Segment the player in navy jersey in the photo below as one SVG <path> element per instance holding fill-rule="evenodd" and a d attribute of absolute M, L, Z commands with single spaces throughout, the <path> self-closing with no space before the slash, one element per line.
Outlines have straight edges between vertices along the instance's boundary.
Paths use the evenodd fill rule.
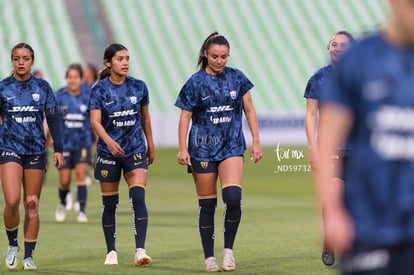
<path fill-rule="evenodd" d="M 250 89 L 254 86 L 240 70 L 232 68 L 226 66 L 229 54 L 230 47 L 229 43 L 225 37 L 215 32 L 206 38 L 200 50 L 198 64 L 201 69 L 190 77 L 181 90 L 175 104 L 181 111 L 178 129 L 179 143 L 178 164 L 187 165 L 193 173 L 199 205 L 199 229 L 205 257 L 205 272 L 212 272 L 221 271 L 214 256 L 214 219 L 217 202 L 217 179 L 220 179 L 223 200 L 225 205 L 224 220 L 224 244 L 222 268 L 226 271 L 235 271 L 235 263 L 233 255 L 233 246 L 241 216 L 242 182 L 244 155 L 246 147 L 245 141 L 242 131 L 242 116 L 244 110 L 252 136 L 252 145 L 250 151 L 250 157 L 256 164 L 262 157 L 260 146 L 257 117 L 252 101 Z M 188 134 L 188 150 L 186 144 Z M 192 122 L 189 134 L 190 121 Z"/>
<path fill-rule="evenodd" d="M 60 222 L 65 221 L 66 199 L 70 189 L 71 177 L 72 170 L 75 170 L 75 180 L 77 187 L 77 200 L 79 203 L 79 207 L 77 219 L 78 222 L 87 222 L 88 220 L 85 211 L 87 196 L 87 182 L 88 170 L 91 160 L 92 129 L 91 127 L 89 113 L 87 109 L 89 97 L 89 93 L 86 89 L 81 89 L 83 74 L 82 66 L 79 64 L 71 64 L 66 71 L 66 78 L 67 86 L 57 94 L 56 98 L 60 108 L 64 112 L 63 119 L 64 123 L 63 132 L 63 142 L 65 163 L 62 169 L 59 170 L 60 181 L 59 188 L 59 195 L 60 201 L 55 214 L 56 221 Z"/>
<path fill-rule="evenodd" d="M 12 75 L 2 80 L 0 86 L 0 115 L 2 119 L 0 135 L 0 164 L 2 164 L 2 186 L 5 204 L 4 213 L 4 222 L 9 244 L 6 260 L 6 264 L 9 269 L 15 269 L 18 264 L 18 258 L 19 246 L 18 242 L 19 212 L 19 204 L 23 188 L 23 201 L 25 213 L 24 224 L 24 247 L 23 268 L 27 270 L 36 269 L 33 259 L 33 254 L 36 244 L 39 231 L 39 200 L 47 162 L 47 157 L 43 124 L 43 120 L 45 116 L 54 141 L 54 161 L 58 169 L 63 165 L 61 134 L 62 121 L 52 89 L 46 81 L 31 74 L 31 69 L 34 63 L 34 51 L 27 43 L 19 43 L 11 50 L 11 57 L 13 68 Z"/>
<path fill-rule="evenodd" d="M 99 138 L 97 145 L 97 158 L 94 171 L 95 178 L 100 181 L 103 205 L 102 216 L 102 225 L 107 246 L 106 265 L 114 265 L 118 263 L 115 245 L 116 227 L 116 221 L 115 216 L 119 198 L 118 193 L 119 183 L 122 170 L 129 189 L 129 198 L 132 211 L 136 250 L 134 262 L 136 266 L 145 266 L 151 264 L 151 258 L 145 253 L 145 243 L 148 220 L 148 215 L 145 200 L 145 190 L 147 182 L 147 173 L 148 165 L 154 161 L 155 156 L 150 117 L 148 108 L 149 100 L 147 85 L 142 81 L 127 75 L 129 68 L 129 51 L 121 44 L 111 44 L 104 50 L 104 64 L 106 68 L 100 73 L 98 82 L 92 87 L 89 104 L 90 113 L 92 126 Z"/>
<path fill-rule="evenodd" d="M 348 50 L 336 65 L 321 94 L 319 145 L 319 166 L 317 188 L 319 202 L 326 204 L 325 219 L 325 237 L 328 244 L 338 249 L 342 255 L 341 274 L 373 274 L 377 275 L 394 274 L 413 274 L 414 264 L 414 91 L 414 0 L 389 0 L 392 13 L 391 18 L 383 30 L 367 37 Z M 352 155 L 343 164 L 343 172 L 345 185 L 342 193 L 331 185 L 333 173 L 330 159 L 338 142 L 345 138 L 352 148 Z"/>
<path fill-rule="evenodd" d="M 354 41 L 353 35 L 346 31 L 338 31 L 330 39 L 327 47 L 331 63 L 321 68 L 311 76 L 307 84 L 304 95 L 306 100 L 305 128 L 310 156 L 310 161 L 313 171 L 317 172 L 317 154 L 318 150 L 317 147 L 316 134 L 317 130 L 318 104 L 321 89 L 336 63 L 342 55 Z M 334 249 L 328 247 L 324 244 L 321 257 L 324 264 L 329 266 L 335 263 Z M 340 161 L 345 154 L 343 153 L 346 151 L 343 147 L 338 149 L 338 151 L 333 158 L 335 161 Z M 342 180 L 337 177 L 334 181 L 338 188 L 342 188 Z M 322 218 L 323 216 L 323 206 L 322 208 Z"/>

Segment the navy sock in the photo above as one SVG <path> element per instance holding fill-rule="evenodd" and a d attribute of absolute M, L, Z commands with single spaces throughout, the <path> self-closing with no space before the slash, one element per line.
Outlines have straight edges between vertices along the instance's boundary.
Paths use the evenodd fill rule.
<path fill-rule="evenodd" d="M 68 189 L 64 190 L 60 188 L 59 187 L 59 192 L 60 204 L 67 206 L 66 205 L 66 198 L 67 194 L 71 191 Z"/>
<path fill-rule="evenodd" d="M 18 234 L 18 228 L 14 229 L 16 230 L 7 230 L 6 228 L 6 233 L 8 238 L 9 244 L 9 246 L 18 246 L 17 236 Z"/>
<path fill-rule="evenodd" d="M 102 214 L 102 225 L 105 239 L 107 247 L 107 252 L 110 252 L 111 250 L 115 250 L 116 228 L 116 211 L 119 200 L 119 194 L 107 196 L 102 196 L 103 205 Z"/>
<path fill-rule="evenodd" d="M 224 248 L 233 249 L 233 246 L 241 217 L 241 204 L 242 194 L 240 186 L 230 186 L 222 189 L 222 196 L 224 204 L 225 209 L 224 210 Z"/>
<path fill-rule="evenodd" d="M 79 203 L 80 208 L 80 212 L 85 212 L 85 209 L 87 197 L 87 186 L 85 185 L 78 185 L 77 188 L 77 199 Z"/>
<path fill-rule="evenodd" d="M 32 257 L 32 255 L 36 245 L 36 241 L 32 242 L 29 242 L 25 241 L 24 244 L 24 259 L 29 258 L 27 257 Z"/>
<path fill-rule="evenodd" d="M 142 187 L 133 186 L 135 187 L 130 188 L 129 191 L 130 204 L 132 212 L 133 223 L 136 248 L 145 248 L 145 244 L 148 222 L 148 214 L 146 205 L 145 200 L 145 189 Z"/>
<path fill-rule="evenodd" d="M 209 257 L 214 256 L 214 237 L 215 239 L 214 232 L 215 228 L 214 219 L 217 203 L 217 198 L 210 198 L 208 199 L 199 199 L 199 230 L 203 248 L 205 258 L 207 259 Z"/>

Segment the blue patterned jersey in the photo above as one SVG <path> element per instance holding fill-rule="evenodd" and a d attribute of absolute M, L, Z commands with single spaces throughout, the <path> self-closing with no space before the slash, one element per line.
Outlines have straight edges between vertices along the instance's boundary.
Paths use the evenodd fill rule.
<path fill-rule="evenodd" d="M 345 181 L 344 196 L 345 204 L 355 222 L 356 230 L 356 240 L 374 245 L 388 245 L 397 244 L 404 241 L 414 242 L 414 50 L 405 50 L 395 47 L 385 40 L 379 33 L 365 39 L 348 50 L 335 67 L 326 88 L 322 90 L 321 104 L 334 103 L 344 106 L 353 113 L 353 123 L 350 134 L 349 141 L 354 149 L 348 160 L 344 163 L 344 171 Z"/>
<path fill-rule="evenodd" d="M 242 155 L 246 148 L 245 141 L 242 130 L 242 121 L 243 107 L 242 96 L 254 86 L 245 75 L 239 70 L 229 67 L 225 67 L 222 73 L 218 75 L 209 75 L 203 70 L 198 71 L 189 78 L 181 90 L 175 103 L 176 107 L 192 112 L 192 123 L 188 139 L 188 148 L 190 156 L 195 159 L 201 161 L 219 161 L 233 156 Z"/>
<path fill-rule="evenodd" d="M 17 81 L 12 75 L 2 80 L 0 88 L 0 114 L 2 117 L 2 124 L 0 128 L 0 150 L 8 151 L 17 153 L 21 155 L 34 155 L 46 153 L 45 142 L 45 135 L 43 125 L 43 120 L 45 116 L 59 116 L 56 100 L 53 92 L 48 82 L 32 75 L 28 81 Z"/>
<path fill-rule="evenodd" d="M 71 95 L 67 90 L 67 86 L 63 90 L 61 89 L 56 95 L 56 99 L 63 114 L 63 120 L 64 124 L 63 131 L 63 147 L 65 151 L 74 151 L 90 147 L 92 143 L 92 131 L 89 113 L 87 109 L 89 98 L 89 92 L 82 89 L 79 95 Z"/>
<path fill-rule="evenodd" d="M 321 68 L 312 75 L 307 84 L 305 89 L 304 96 L 305 98 L 316 99 L 314 100 L 319 100 L 320 94 L 321 88 L 322 90 L 322 86 L 331 72 L 332 70 L 332 65 L 328 65 Z"/>
<path fill-rule="evenodd" d="M 89 102 L 89 110 L 101 110 L 101 122 L 108 135 L 120 145 L 125 152 L 127 156 L 136 153 L 146 151 L 145 137 L 143 131 L 141 121 L 141 107 L 149 104 L 149 98 L 147 86 L 143 81 L 127 76 L 125 81 L 121 85 L 117 85 L 110 82 L 108 77 L 98 82 L 92 87 Z M 111 154 L 103 140 L 99 139 L 97 146 L 97 151 L 111 155 Z"/>

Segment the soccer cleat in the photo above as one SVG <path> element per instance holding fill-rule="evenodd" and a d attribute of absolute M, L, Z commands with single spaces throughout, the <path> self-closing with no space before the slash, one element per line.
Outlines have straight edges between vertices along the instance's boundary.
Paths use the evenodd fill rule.
<path fill-rule="evenodd" d="M 19 247 L 17 246 L 9 246 L 6 256 L 6 261 L 5 259 L 6 264 L 9 269 L 14 269 L 17 267 L 18 263 L 18 255 Z"/>
<path fill-rule="evenodd" d="M 88 222 L 88 219 L 85 213 L 83 212 L 79 212 L 77 216 L 77 222 L 81 223 L 85 223 Z"/>
<path fill-rule="evenodd" d="M 66 215 L 65 210 L 66 212 L 65 206 L 61 204 L 59 204 L 56 210 L 55 214 L 55 218 L 56 222 L 63 222 L 65 219 Z"/>
<path fill-rule="evenodd" d="M 321 257 L 322 261 L 326 266 L 330 266 L 334 264 L 335 260 L 335 257 L 334 252 L 326 250 L 323 250 Z"/>
<path fill-rule="evenodd" d="M 220 269 L 218 265 L 217 266 L 216 258 L 212 256 L 212 257 L 207 258 L 205 261 L 205 269 L 204 267 L 205 272 L 220 272 Z"/>
<path fill-rule="evenodd" d="M 77 212 L 81 211 L 80 210 L 80 205 L 78 201 L 76 201 L 73 206 L 73 209 Z"/>
<path fill-rule="evenodd" d="M 233 250 L 231 249 L 224 249 L 223 252 L 223 262 L 222 267 L 224 271 L 234 271 L 235 269 L 235 260 L 233 254 Z"/>
<path fill-rule="evenodd" d="M 134 262 L 135 266 L 147 266 L 151 264 L 151 257 L 147 255 L 145 249 L 141 248 L 137 248 L 139 249 L 136 249 L 135 257 L 134 258 Z"/>
<path fill-rule="evenodd" d="M 23 260 L 23 269 L 26 270 L 35 270 L 37 269 L 36 265 L 35 265 L 33 260 L 32 257 L 29 257 Z"/>
<path fill-rule="evenodd" d="M 116 265 L 118 264 L 117 253 L 117 252 L 113 250 L 111 251 L 106 255 L 106 259 L 105 260 L 104 265 Z"/>
<path fill-rule="evenodd" d="M 73 204 L 72 193 L 70 192 L 68 192 L 65 199 L 66 203 L 66 210 L 71 210 L 73 206 Z"/>

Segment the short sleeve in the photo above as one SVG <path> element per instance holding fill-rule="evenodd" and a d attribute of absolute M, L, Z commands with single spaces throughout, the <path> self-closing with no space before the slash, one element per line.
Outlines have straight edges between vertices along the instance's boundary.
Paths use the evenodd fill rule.
<path fill-rule="evenodd" d="M 196 90 L 193 83 L 192 78 L 190 78 L 184 85 L 180 91 L 176 101 L 175 106 L 181 109 L 192 112 L 196 106 L 197 105 L 197 101 Z"/>
<path fill-rule="evenodd" d="M 101 90 L 99 86 L 100 85 L 96 85 L 92 87 L 89 99 L 88 106 L 88 110 L 101 110 L 102 108 L 102 102 L 105 101 L 101 98 L 100 93 L 101 95 Z"/>
<path fill-rule="evenodd" d="M 142 89 L 143 95 L 141 102 L 141 106 L 145 106 L 149 105 L 150 102 L 149 97 L 149 92 L 146 84 L 143 81 L 142 87 L 143 85 Z"/>
<path fill-rule="evenodd" d="M 238 79 L 239 79 L 241 84 L 240 87 L 240 91 L 242 95 L 243 95 L 253 88 L 254 86 L 252 82 L 246 77 L 244 73 L 238 70 Z"/>

